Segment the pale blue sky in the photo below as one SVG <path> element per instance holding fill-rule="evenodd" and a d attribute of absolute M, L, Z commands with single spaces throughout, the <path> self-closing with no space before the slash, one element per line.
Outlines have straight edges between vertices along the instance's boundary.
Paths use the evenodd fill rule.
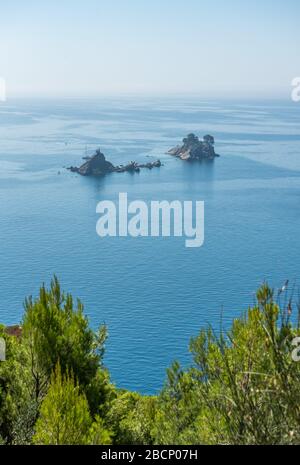
<path fill-rule="evenodd" d="M 8 94 L 33 95 L 98 95 L 120 93 L 197 93 L 204 96 L 258 96 L 283 96 L 290 93 L 290 83 L 293 77 L 300 75 L 300 0 L 105 0 L 12 0 L 8 2 L 0 0 L 0 75 L 6 79 Z"/>

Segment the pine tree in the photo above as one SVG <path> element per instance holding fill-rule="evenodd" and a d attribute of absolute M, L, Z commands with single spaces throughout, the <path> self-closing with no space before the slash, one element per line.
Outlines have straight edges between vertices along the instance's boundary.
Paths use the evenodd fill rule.
<path fill-rule="evenodd" d="M 50 386 L 47 394 L 41 406 L 40 412 L 40 416 L 36 424 L 36 431 L 32 441 L 36 444 L 50 445 L 73 444 L 87 444 L 88 440 L 89 430 L 92 424 L 92 420 L 89 411 L 88 403 L 85 395 L 80 392 L 79 386 L 75 383 L 73 375 L 67 374 L 62 374 L 60 365 L 58 364 L 51 378 Z"/>

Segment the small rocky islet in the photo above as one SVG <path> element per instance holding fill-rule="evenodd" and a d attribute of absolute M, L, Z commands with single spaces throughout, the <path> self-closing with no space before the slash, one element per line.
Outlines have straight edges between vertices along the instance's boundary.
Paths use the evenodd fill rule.
<path fill-rule="evenodd" d="M 106 160 L 104 155 L 99 148 L 97 149 L 94 155 L 84 157 L 85 162 L 79 167 L 70 166 L 68 169 L 72 172 L 77 173 L 83 176 L 102 176 L 114 172 L 120 173 L 125 172 L 138 172 L 143 168 L 149 169 L 162 167 L 162 163 L 159 159 L 152 162 L 144 163 L 140 164 L 135 161 L 131 161 L 126 165 L 121 165 L 115 166 L 110 162 Z M 201 140 L 195 135 L 191 133 L 182 140 L 183 144 L 170 149 L 167 154 L 172 155 L 186 161 L 201 160 L 211 160 L 220 155 L 215 154 L 214 145 L 214 140 L 213 136 L 207 135 Z"/>
<path fill-rule="evenodd" d="M 141 168 L 146 168 L 151 169 L 155 167 L 159 167 L 162 165 L 159 159 L 155 161 L 143 164 L 139 164 L 134 161 L 132 161 L 126 165 L 115 166 L 110 162 L 106 160 L 104 154 L 98 148 L 94 155 L 90 157 L 83 157 L 86 161 L 79 167 L 74 167 L 72 166 L 68 168 L 71 172 L 77 173 L 83 176 L 101 176 L 109 173 L 116 172 L 120 173 L 123 172 L 139 172 Z"/>
<path fill-rule="evenodd" d="M 179 158 L 185 161 L 202 160 L 210 160 L 220 156 L 215 153 L 214 146 L 214 137 L 210 135 L 205 135 L 201 141 L 195 134 L 191 133 L 182 140 L 182 144 L 171 149 L 166 153 L 174 156 Z"/>

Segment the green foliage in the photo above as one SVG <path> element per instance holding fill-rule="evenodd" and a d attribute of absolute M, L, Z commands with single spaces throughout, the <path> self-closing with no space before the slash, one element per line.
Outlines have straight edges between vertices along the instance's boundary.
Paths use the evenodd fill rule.
<path fill-rule="evenodd" d="M 299 390 L 300 372 L 300 365 L 292 360 L 292 339 L 300 332 L 291 325 L 289 319 L 290 307 L 281 311 L 274 299 L 272 291 L 265 285 L 257 292 L 257 305 L 249 310 L 245 318 L 235 320 L 228 334 L 215 334 L 212 329 L 201 331 L 198 337 L 192 339 L 190 347 L 194 357 L 195 366 L 183 373 L 176 364 L 169 376 L 169 380 L 160 398 L 160 410 L 157 416 L 155 441 L 162 443 L 176 443 L 245 444 L 291 444 L 300 442 L 300 394 Z"/>
<path fill-rule="evenodd" d="M 90 445 L 108 445 L 112 443 L 112 432 L 107 429 L 104 421 L 97 415 L 95 419 L 92 423 L 89 430 L 88 435 L 88 442 L 86 442 Z"/>
<path fill-rule="evenodd" d="M 7 335 L 2 327 L 0 330 L 0 336 L 4 338 L 6 343 L 6 362 L 0 362 L 0 435 L 5 443 L 10 444 L 26 443 L 30 441 L 37 414 L 37 405 L 32 396 L 33 388 L 33 384 L 29 364 L 29 356 L 26 345 L 22 344 L 17 338 Z"/>
<path fill-rule="evenodd" d="M 158 400 L 158 407 L 156 411 L 153 433 L 155 443 L 164 445 L 167 444 L 198 444 L 199 438 L 195 436 L 195 430 L 198 413 L 198 397 L 196 391 L 196 384 L 189 372 L 184 372 L 176 361 L 167 372 L 167 382 Z"/>
<path fill-rule="evenodd" d="M 257 303 L 241 318 L 234 320 L 228 332 L 215 333 L 211 328 L 200 331 L 199 335 L 191 340 L 190 347 L 194 365 L 184 370 L 176 361 L 167 372 L 167 380 L 159 396 L 147 396 L 115 388 L 110 381 L 108 372 L 102 365 L 106 332 L 104 326 L 96 333 L 91 330 L 80 302 L 74 305 L 72 297 L 61 292 L 58 281 L 55 277 L 49 290 L 42 286 L 38 300 L 26 300 L 21 338 L 9 336 L 0 326 L 0 337 L 5 337 L 7 361 L 0 363 L 0 444 L 101 444 L 242 444 L 300 444 L 300 364 L 292 360 L 293 338 L 300 335 L 299 327 L 292 324 L 290 318 L 295 310 L 292 300 L 280 308 L 272 290 L 265 284 L 257 292 Z"/>
<path fill-rule="evenodd" d="M 62 293 L 58 280 L 55 276 L 48 291 L 43 285 L 38 298 L 34 301 L 31 297 L 25 301 L 25 314 L 23 320 L 23 337 L 29 348 L 31 359 L 31 368 L 35 383 L 35 389 L 36 399 L 44 396 L 46 391 L 50 376 L 58 361 L 63 372 L 71 370 L 80 385 L 84 387 L 91 408 L 94 414 L 99 405 L 104 402 L 107 391 L 108 373 L 99 373 L 100 368 L 103 372 L 102 361 L 104 350 L 104 345 L 107 335 L 105 326 L 100 327 L 97 333 L 91 330 L 87 319 L 83 313 L 83 306 L 78 299 L 76 307 L 71 295 Z"/>
<path fill-rule="evenodd" d="M 143 396 L 137 393 L 125 391 L 122 391 L 112 403 L 107 416 L 107 423 L 113 432 L 114 434 L 114 444 L 133 444 L 137 445 L 142 444 L 152 444 L 153 442 L 152 434 L 151 430 L 153 425 L 155 413 L 156 399 L 150 396 Z"/>
<path fill-rule="evenodd" d="M 80 392 L 80 387 L 75 383 L 73 375 L 63 375 L 59 364 L 58 364 L 51 378 L 51 383 L 47 394 L 41 405 L 40 416 L 36 424 L 36 431 L 32 441 L 36 444 L 51 445 L 51 444 L 58 445 L 65 444 L 70 445 L 74 444 L 76 445 L 109 443 L 109 432 L 105 430 L 101 421 L 98 417 L 95 422 L 92 421 L 87 400 L 85 394 Z"/>

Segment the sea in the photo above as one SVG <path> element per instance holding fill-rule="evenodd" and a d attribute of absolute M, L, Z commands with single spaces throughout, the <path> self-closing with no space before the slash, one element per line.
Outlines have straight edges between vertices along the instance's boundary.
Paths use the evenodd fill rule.
<path fill-rule="evenodd" d="M 299 283 L 300 243 L 300 105 L 289 101 L 244 101 L 230 100 L 208 101 L 197 96 L 163 97 L 122 96 L 92 99 L 10 99 L 0 104 L 0 321 L 7 325 L 21 323 L 25 296 L 37 296 L 41 283 L 48 285 L 54 274 L 59 278 L 62 288 L 83 302 L 85 311 L 93 328 L 106 323 L 108 331 L 104 363 L 110 372 L 112 381 L 119 387 L 150 394 L 156 394 L 164 385 L 167 369 L 176 359 L 185 367 L 193 363 L 189 348 L 189 340 L 210 325 L 217 331 L 222 327 L 229 328 L 234 318 L 241 316 L 255 301 L 255 292 L 263 282 L 268 282 L 275 292 L 289 279 L 290 292 L 295 292 Z M 154 200 L 205 201 L 205 241 L 201 248 L 187 248 L 182 237 L 98 237 L 95 224 L 100 217 L 95 208 L 101 200 L 117 200 L 120 192 L 127 193 L 129 200 L 142 200 L 148 203 Z M 84 155 L 92 155 L 98 147 L 113 164 L 125 164 L 132 160 L 142 163 L 160 159 L 163 166 L 151 170 L 143 169 L 138 173 L 113 173 L 101 178 L 82 177 L 65 169 L 70 165 L 79 166 Z M 183 137 L 192 132 L 201 137 L 208 133 L 215 137 L 215 150 L 221 156 L 210 162 L 188 163 L 167 154 L 168 149 L 180 143 Z"/>

